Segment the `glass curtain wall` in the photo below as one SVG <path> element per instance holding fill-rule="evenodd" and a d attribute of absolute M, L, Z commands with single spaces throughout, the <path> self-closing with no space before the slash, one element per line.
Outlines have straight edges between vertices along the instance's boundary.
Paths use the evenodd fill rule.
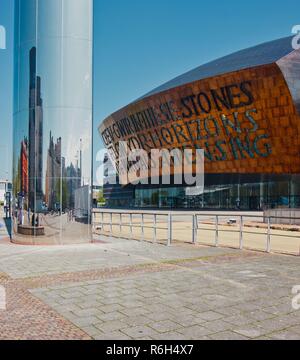
<path fill-rule="evenodd" d="M 26 227 L 40 229 L 45 239 L 59 243 L 63 241 L 81 240 L 86 239 L 89 234 L 89 227 L 82 224 L 88 224 L 90 219 L 92 172 L 92 82 L 93 0 L 15 0 L 15 22 L 14 107 L 14 154 L 13 177 L 14 215 L 14 232 L 16 237 L 21 235 Z"/>
<path fill-rule="evenodd" d="M 257 211 L 276 208 L 299 208 L 300 202 L 300 195 L 299 176 L 287 176 L 287 181 L 275 181 L 255 183 L 227 184 L 206 186 L 204 194 L 192 197 L 185 195 L 185 188 L 181 187 L 159 188 L 151 188 L 135 189 L 134 207 L 165 208 L 204 209 L 215 210 L 248 210 Z"/>

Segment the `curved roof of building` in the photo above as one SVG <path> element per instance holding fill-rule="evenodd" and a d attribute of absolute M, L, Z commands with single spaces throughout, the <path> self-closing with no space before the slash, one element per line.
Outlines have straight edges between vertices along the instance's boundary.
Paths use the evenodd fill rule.
<path fill-rule="evenodd" d="M 274 63 L 295 50 L 292 47 L 292 36 L 272 41 L 239 51 L 200 66 L 179 76 L 172 80 L 156 88 L 142 97 L 141 99 L 170 89 L 179 86 L 199 80 L 235 71 L 237 71 L 253 67 Z"/>

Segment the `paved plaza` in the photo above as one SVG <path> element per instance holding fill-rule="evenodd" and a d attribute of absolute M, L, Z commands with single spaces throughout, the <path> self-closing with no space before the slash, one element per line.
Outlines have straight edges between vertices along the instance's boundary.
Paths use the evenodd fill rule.
<path fill-rule="evenodd" d="M 96 237 L 93 244 L 61 246 L 23 246 L 10 244 L 6 238 L 0 236 L 0 283 L 6 290 L 7 309 L 0 311 L 0 339 L 147 339 L 151 340 L 232 339 L 300 339 L 300 311 L 292 308 L 292 288 L 300 283 L 300 257 L 278 255 L 186 244 L 176 244 L 172 247 L 118 238 Z"/>

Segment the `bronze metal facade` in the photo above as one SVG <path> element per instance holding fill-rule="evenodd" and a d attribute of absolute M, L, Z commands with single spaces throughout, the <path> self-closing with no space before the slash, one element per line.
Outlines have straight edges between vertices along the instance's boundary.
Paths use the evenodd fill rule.
<path fill-rule="evenodd" d="M 269 182 L 281 177 L 288 181 L 294 196 L 299 196 L 300 152 L 300 52 L 292 49 L 278 58 L 274 55 L 271 59 L 255 66 L 237 66 L 238 70 L 225 73 L 184 83 L 177 86 L 155 91 L 111 115 L 100 125 L 99 130 L 106 147 L 118 157 L 118 141 L 127 141 L 129 149 L 142 148 L 148 152 L 154 148 L 174 149 L 199 148 L 205 150 L 205 173 L 207 177 L 206 185 L 214 184 L 218 175 L 237 178 L 224 183 L 261 182 L 263 177 Z"/>

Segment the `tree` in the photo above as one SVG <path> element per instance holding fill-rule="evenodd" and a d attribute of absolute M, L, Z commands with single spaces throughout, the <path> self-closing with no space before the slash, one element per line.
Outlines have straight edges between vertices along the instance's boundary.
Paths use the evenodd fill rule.
<path fill-rule="evenodd" d="M 100 188 L 97 199 L 97 202 L 101 204 L 105 204 L 106 202 L 105 198 L 104 197 L 103 188 Z"/>

